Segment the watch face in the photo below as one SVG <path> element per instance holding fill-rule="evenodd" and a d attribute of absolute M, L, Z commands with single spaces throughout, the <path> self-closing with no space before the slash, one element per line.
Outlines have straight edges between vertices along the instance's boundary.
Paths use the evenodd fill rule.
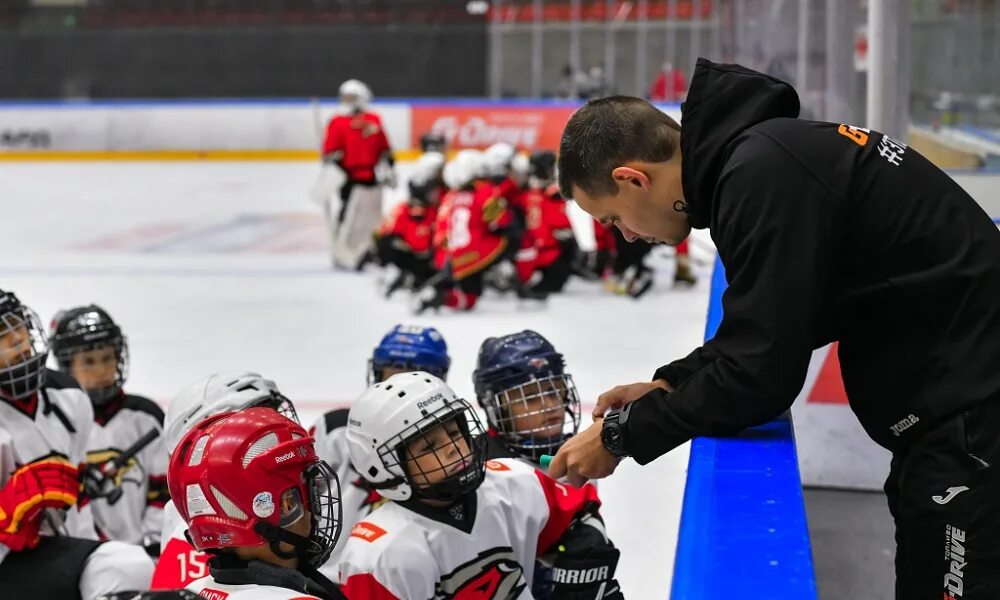
<path fill-rule="evenodd" d="M 602 431 L 602 443 L 609 448 L 616 448 L 621 440 L 621 435 L 617 428 L 607 428 Z"/>

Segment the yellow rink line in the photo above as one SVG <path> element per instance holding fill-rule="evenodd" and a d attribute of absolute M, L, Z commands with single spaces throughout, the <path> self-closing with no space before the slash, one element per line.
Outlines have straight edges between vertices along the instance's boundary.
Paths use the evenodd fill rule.
<path fill-rule="evenodd" d="M 49 151 L 45 150 L 0 152 L 0 162 L 91 161 L 195 161 L 199 160 L 216 161 L 318 161 L 319 153 L 314 150 L 220 150 L 155 150 L 133 151 Z M 419 150 L 412 149 L 394 151 L 395 160 L 407 161 L 415 160 L 420 154 Z"/>

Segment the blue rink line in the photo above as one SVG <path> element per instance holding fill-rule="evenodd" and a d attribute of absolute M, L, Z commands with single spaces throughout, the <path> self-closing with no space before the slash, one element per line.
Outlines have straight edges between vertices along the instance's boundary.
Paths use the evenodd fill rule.
<path fill-rule="evenodd" d="M 733 438 L 697 438 L 692 440 L 670 600 L 762 599 L 773 600 L 816 600 L 817 592 L 792 424 L 787 414 L 766 425 L 752 428 Z M 713 274 L 705 340 L 714 336 L 722 319 L 722 294 L 726 286 L 725 271 L 718 258 Z"/>

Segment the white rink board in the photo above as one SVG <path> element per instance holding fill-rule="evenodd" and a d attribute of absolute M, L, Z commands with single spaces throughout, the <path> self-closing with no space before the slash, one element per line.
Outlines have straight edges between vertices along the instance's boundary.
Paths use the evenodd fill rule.
<path fill-rule="evenodd" d="M 460 394 L 472 398 L 471 374 L 478 346 L 485 337 L 532 328 L 544 333 L 564 352 L 588 412 L 598 393 L 618 383 L 647 380 L 658 365 L 687 353 L 702 341 L 711 267 L 698 266 L 701 283 L 693 290 L 672 290 L 670 259 L 657 249 L 658 286 L 640 301 L 607 295 L 597 285 L 574 280 L 567 293 L 541 308 L 521 306 L 511 299 L 487 296 L 474 314 L 433 314 L 414 320 L 402 295 L 388 303 L 377 297 L 373 274 L 332 273 L 328 267 L 317 210 L 305 197 L 317 169 L 310 163 L 44 163 L 0 163 L 4 194 L 0 234 L 5 243 L 0 258 L 0 288 L 14 291 L 47 322 L 58 308 L 94 302 L 106 307 L 128 332 L 133 362 L 128 389 L 164 402 L 185 384 L 217 370 L 254 369 L 273 379 L 297 403 L 307 423 L 332 406 L 347 403 L 364 389 L 366 357 L 381 335 L 396 322 L 416 322 L 438 327 L 448 340 L 453 359 L 450 381 Z M 623 553 L 618 576 L 629 600 L 663 600 L 669 592 L 688 453 L 686 445 L 643 468 L 627 460 L 616 475 L 600 484 L 609 532 Z M 707 238 L 700 238 L 691 251 L 706 260 Z"/>

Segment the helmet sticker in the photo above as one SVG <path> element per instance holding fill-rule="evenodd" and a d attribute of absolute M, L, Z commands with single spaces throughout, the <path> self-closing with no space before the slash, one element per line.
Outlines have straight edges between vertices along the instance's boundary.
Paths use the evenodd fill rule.
<path fill-rule="evenodd" d="M 272 493 L 265 491 L 257 494 L 253 500 L 253 511 L 255 515 L 261 518 L 267 518 L 274 514 L 275 510 Z"/>

